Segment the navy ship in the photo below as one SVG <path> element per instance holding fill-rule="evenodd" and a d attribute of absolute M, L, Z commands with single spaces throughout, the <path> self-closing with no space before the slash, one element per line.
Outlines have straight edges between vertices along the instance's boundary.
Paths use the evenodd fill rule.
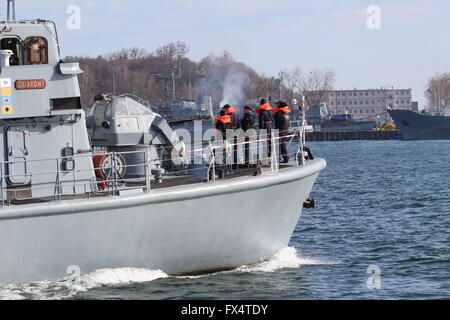
<path fill-rule="evenodd" d="M 320 131 L 357 131 L 374 130 L 377 126 L 376 120 L 368 120 L 362 121 L 355 120 L 354 114 L 341 114 L 339 115 L 333 115 L 328 119 L 322 120 L 321 125 Z"/>
<path fill-rule="evenodd" d="M 181 100 L 175 103 L 164 105 L 160 105 L 155 108 L 167 121 L 171 127 L 173 129 L 177 132 L 187 130 L 191 135 L 201 141 L 205 132 L 214 128 L 214 122 L 215 118 L 214 116 L 211 98 L 210 96 L 198 96 L 196 101 L 190 100 Z"/>
<path fill-rule="evenodd" d="M 433 139 L 450 139 L 450 117 L 442 114 L 435 114 L 424 112 L 424 111 L 420 113 L 407 110 L 397 110 L 388 110 L 389 115 L 394 121 L 397 128 L 401 133 L 404 140 Z"/>
<path fill-rule="evenodd" d="M 314 131 L 361 131 L 374 130 L 377 126 L 377 122 L 374 120 L 356 120 L 354 115 L 349 113 L 340 114 L 336 115 L 332 115 L 329 113 L 325 102 L 321 102 L 311 106 L 306 113 L 306 117 L 309 124 L 313 126 Z"/>
<path fill-rule="evenodd" d="M 134 267 L 161 270 L 169 274 L 186 274 L 227 269 L 268 259 L 288 245 L 303 208 L 314 204 L 309 195 L 318 175 L 326 166 L 326 161 L 308 153 L 302 137 L 292 154 L 290 163 L 279 165 L 276 144 L 270 143 L 271 152 L 257 146 L 265 141 L 258 132 L 239 137 L 239 145 L 250 144 L 251 156 L 255 151 L 259 168 L 225 169 L 237 163 L 230 160 L 229 144 L 212 129 L 207 147 L 191 148 L 187 135 L 182 139 L 162 116 L 130 95 L 98 94 L 94 105 L 87 117 L 81 105 L 78 75 L 82 73 L 78 63 L 61 61 L 56 25 L 50 20 L 14 21 L 14 0 L 9 0 L 7 20 L 0 22 L 0 92 L 2 100 L 0 124 L 0 283 L 5 284 L 64 278 L 76 270 L 83 274 L 104 268 Z M 187 164 L 195 161 L 195 173 Z"/>

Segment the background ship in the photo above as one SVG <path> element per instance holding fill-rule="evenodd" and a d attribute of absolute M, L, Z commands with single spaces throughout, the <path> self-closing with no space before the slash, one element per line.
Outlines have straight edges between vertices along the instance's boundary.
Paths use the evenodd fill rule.
<path fill-rule="evenodd" d="M 408 140 L 427 139 L 450 139 L 450 117 L 442 114 L 435 114 L 423 112 L 419 113 L 407 110 L 388 110 L 389 115 L 394 121 L 398 130 L 400 131 L 404 139 Z"/>
<path fill-rule="evenodd" d="M 355 120 L 354 114 L 344 113 L 346 114 L 333 115 L 329 114 L 325 103 L 319 103 L 310 107 L 307 111 L 306 116 L 308 124 L 312 125 L 315 131 L 359 131 L 372 130 L 377 127 L 377 122 L 374 120 Z"/>
<path fill-rule="evenodd" d="M 372 130 L 376 128 L 376 121 L 372 120 L 361 121 L 355 120 L 355 119 L 353 114 L 342 114 L 340 115 L 333 115 L 328 119 L 322 120 L 321 127 L 321 131 L 357 131 Z"/>
<path fill-rule="evenodd" d="M 188 100 L 181 100 L 175 103 L 164 105 L 160 105 L 152 109 L 155 110 L 165 118 L 173 130 L 180 130 L 178 129 L 187 130 L 191 135 L 191 137 L 203 137 L 204 132 L 214 128 L 214 120 L 215 120 L 211 98 L 210 96 L 198 96 L 196 101 Z"/>

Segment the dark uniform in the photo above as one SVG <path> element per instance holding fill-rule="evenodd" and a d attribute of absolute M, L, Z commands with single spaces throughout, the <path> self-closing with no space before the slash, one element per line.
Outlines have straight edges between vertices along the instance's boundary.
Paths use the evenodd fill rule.
<path fill-rule="evenodd" d="M 228 115 L 226 115 L 224 110 L 221 110 L 220 115 L 220 116 L 216 118 L 215 124 L 215 128 L 219 131 L 221 132 L 223 141 L 225 141 L 226 137 L 226 131 L 227 129 L 231 129 L 232 125 L 231 117 Z M 216 170 L 221 178 L 225 177 L 224 176 L 224 174 L 226 155 L 226 150 L 224 147 L 223 149 L 215 149 L 214 152 L 217 155 L 216 150 L 217 150 L 217 152 L 222 152 L 222 163 L 216 164 Z"/>
<path fill-rule="evenodd" d="M 256 111 L 259 115 L 258 122 L 259 126 L 259 130 L 266 130 L 267 136 L 269 138 L 268 143 L 268 157 L 272 156 L 271 155 L 271 139 L 272 129 L 274 128 L 274 124 L 273 109 L 268 103 L 266 103 L 265 99 L 261 99 L 260 106 Z"/>
<path fill-rule="evenodd" d="M 236 114 L 236 108 L 232 107 L 228 104 L 227 104 L 223 107 L 227 115 L 229 115 L 231 120 L 231 129 L 238 129 L 240 126 L 240 124 Z M 233 162 L 233 167 L 237 169 L 238 155 L 238 146 L 234 144 L 233 149 L 233 157 L 234 155 Z M 232 143 L 237 144 L 238 140 L 236 136 L 233 143 L 232 141 Z"/>
<path fill-rule="evenodd" d="M 290 119 L 289 115 L 291 112 L 286 103 L 282 102 L 278 102 L 279 107 L 275 109 L 274 120 L 275 118 L 275 126 L 279 131 L 279 136 L 281 137 L 279 140 L 280 148 L 280 162 L 285 163 L 289 162 L 289 158 L 286 144 L 290 138 L 282 138 L 284 136 L 289 135 Z"/>
<path fill-rule="evenodd" d="M 245 132 L 250 129 L 253 129 L 254 127 L 255 118 L 250 107 L 246 106 L 244 108 L 244 115 L 242 119 L 241 120 L 240 125 L 241 129 Z M 249 156 L 250 144 L 246 143 L 244 148 L 245 152 L 244 151 L 245 162 L 245 166 L 249 166 Z M 245 142 L 249 142 L 251 138 L 246 136 L 245 138 Z M 256 137 L 252 137 L 255 139 L 256 141 Z"/>
<path fill-rule="evenodd" d="M 240 127 L 242 128 L 244 132 L 250 129 L 254 128 L 255 117 L 254 116 L 252 113 L 244 113 L 244 115 L 242 119 L 241 120 Z"/>
<path fill-rule="evenodd" d="M 238 129 L 240 126 L 240 124 L 236 114 L 236 108 L 232 107 L 228 104 L 223 107 L 224 111 L 225 109 L 226 115 L 230 115 L 232 125 L 232 129 Z"/>
<path fill-rule="evenodd" d="M 215 124 L 215 128 L 221 132 L 223 140 L 225 140 L 226 136 L 226 130 L 232 128 L 232 123 L 231 118 L 228 114 L 227 116 L 224 111 L 221 111 L 220 116 L 216 118 Z"/>

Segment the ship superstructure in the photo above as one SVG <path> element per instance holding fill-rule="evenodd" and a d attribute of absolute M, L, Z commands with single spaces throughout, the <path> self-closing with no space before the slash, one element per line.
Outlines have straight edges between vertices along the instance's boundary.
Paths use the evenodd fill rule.
<path fill-rule="evenodd" d="M 2 201 L 32 197 L 54 196 L 54 183 L 58 178 L 61 183 L 61 188 L 65 189 L 65 180 L 78 181 L 77 186 L 71 186 L 73 193 L 92 192 L 95 179 L 92 163 L 88 157 L 74 158 L 77 154 L 88 154 L 91 148 L 86 129 L 84 113 L 81 108 L 80 97 L 77 75 L 82 72 L 77 63 L 66 63 L 60 60 L 58 39 L 54 23 L 42 20 L 9 22 L 0 23 L 0 53 L 2 60 L 0 75 L 0 90 L 2 105 L 0 117 L 0 158 L 5 161 L 2 174 Z M 47 174 L 31 175 L 36 171 L 48 172 Z M 43 159 L 59 159 L 58 162 Z M 87 169 L 79 171 L 74 169 Z"/>

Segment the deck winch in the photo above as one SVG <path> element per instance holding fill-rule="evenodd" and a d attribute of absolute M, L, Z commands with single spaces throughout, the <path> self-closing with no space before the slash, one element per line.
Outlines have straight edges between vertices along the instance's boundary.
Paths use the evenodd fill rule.
<path fill-rule="evenodd" d="M 145 176 L 146 163 L 154 176 L 160 176 L 162 170 L 170 160 L 176 164 L 185 164 L 185 145 L 171 128 L 165 119 L 132 96 L 128 95 L 115 96 L 108 94 L 96 96 L 96 101 L 87 119 L 87 126 L 92 145 L 96 147 L 103 147 L 108 152 L 119 152 L 124 160 L 126 168 L 124 178 L 140 178 Z"/>

